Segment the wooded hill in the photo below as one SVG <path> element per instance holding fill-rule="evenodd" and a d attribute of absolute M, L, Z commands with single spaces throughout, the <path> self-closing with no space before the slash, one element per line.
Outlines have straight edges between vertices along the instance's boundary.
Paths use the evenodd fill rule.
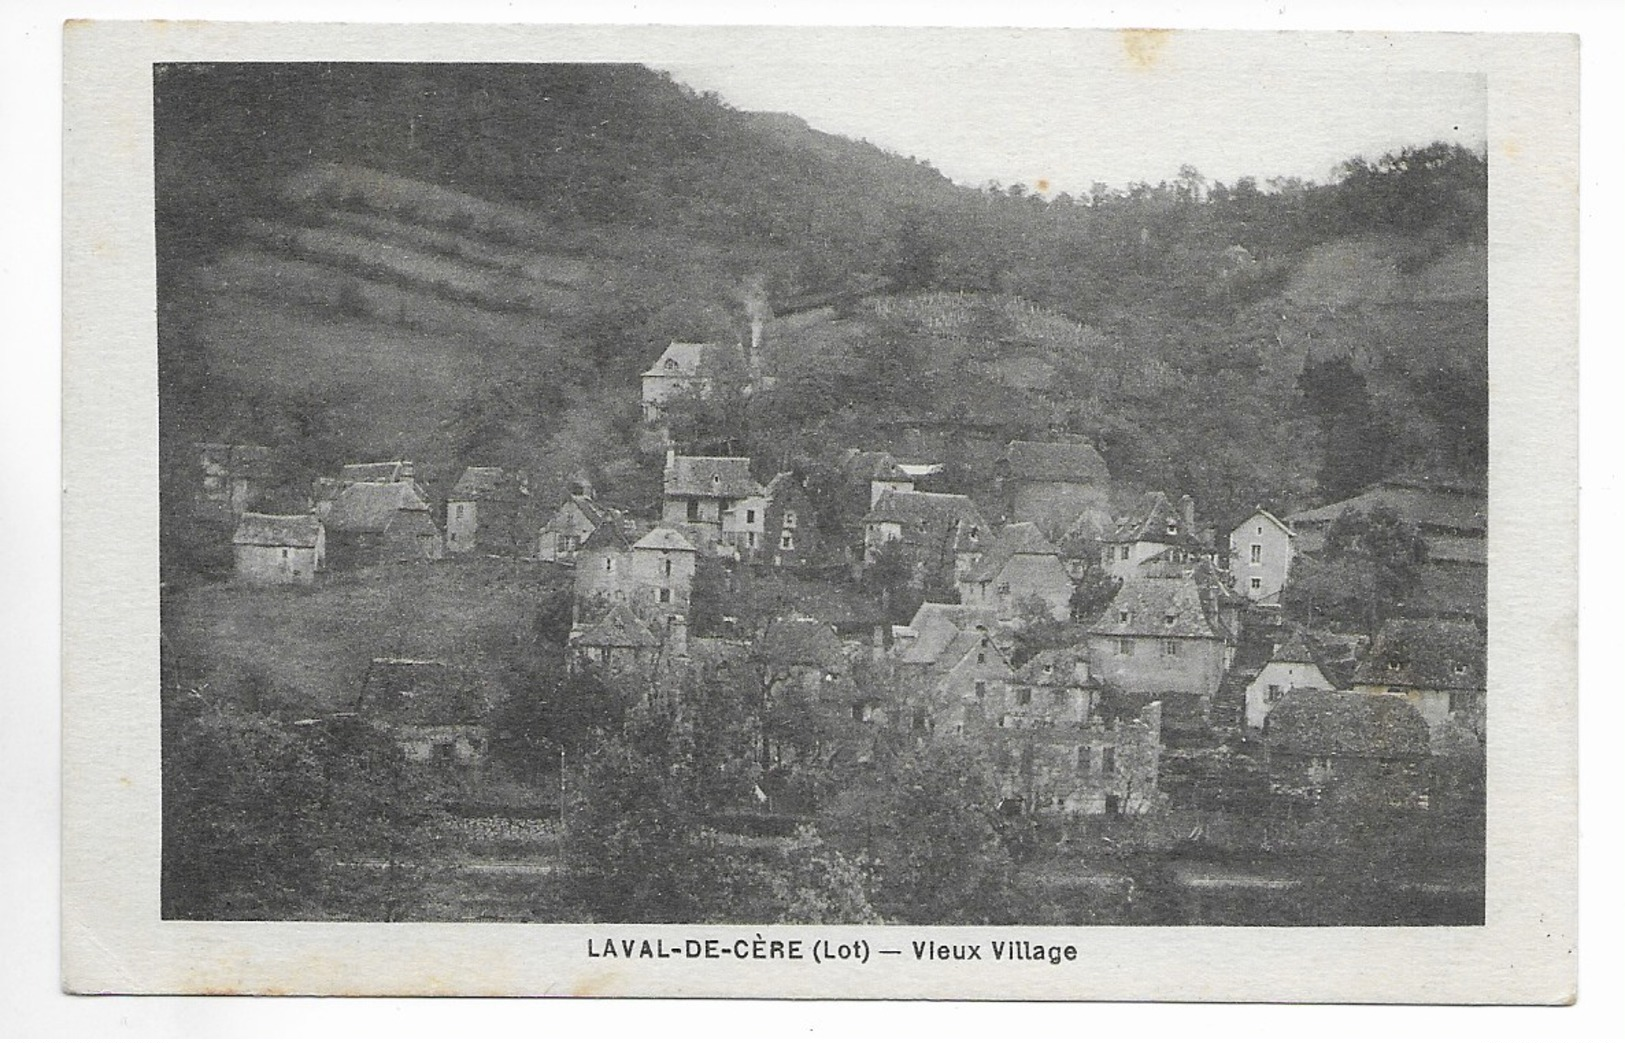
<path fill-rule="evenodd" d="M 1328 185 L 1280 179 L 1213 184 L 1188 167 L 1172 182 L 1047 199 L 1021 186 L 957 187 L 924 162 L 812 130 L 793 115 L 742 113 L 638 65 L 160 65 L 155 71 L 158 267 L 163 438 L 170 447 L 201 438 L 281 445 L 314 474 L 347 459 L 412 455 L 432 480 L 475 462 L 527 468 L 542 492 L 587 467 L 608 495 L 638 507 L 658 495 L 658 470 L 637 455 L 637 377 L 669 339 L 744 339 L 750 307 L 772 308 L 765 349 L 780 384 L 706 435 L 773 465 L 818 462 L 846 445 L 902 448 L 908 433 L 970 424 L 981 441 L 944 443 L 964 485 L 977 486 L 998 439 L 1063 431 L 1097 440 L 1116 477 L 1131 486 L 1189 491 L 1221 527 L 1260 503 L 1283 511 L 1340 496 L 1387 473 L 1433 469 L 1482 477 L 1487 460 L 1486 161 L 1459 146 L 1425 145 L 1370 161 L 1352 158 Z"/>

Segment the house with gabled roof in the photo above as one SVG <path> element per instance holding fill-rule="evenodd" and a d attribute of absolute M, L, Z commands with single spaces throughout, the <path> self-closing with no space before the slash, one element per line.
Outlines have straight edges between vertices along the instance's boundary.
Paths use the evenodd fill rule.
<path fill-rule="evenodd" d="M 710 379 L 705 370 L 710 353 L 727 349 L 721 345 L 673 341 L 641 376 L 643 415 L 644 422 L 655 423 L 663 420 L 665 404 L 676 397 L 694 392 L 704 393 L 709 390 Z"/>
<path fill-rule="evenodd" d="M 1431 727 L 1453 719 L 1483 737 L 1485 724 L 1486 640 L 1483 632 L 1472 622 L 1434 619 L 1392 619 L 1384 624 L 1356 666 L 1350 687 L 1356 692 L 1393 695 L 1414 706 Z"/>
<path fill-rule="evenodd" d="M 938 735 L 960 735 L 983 728 L 990 717 L 998 714 L 1009 698 L 1009 688 L 1016 675 L 1007 654 L 994 642 L 991 634 L 978 630 L 956 634 L 927 675 L 927 730 Z"/>
<path fill-rule="evenodd" d="M 747 559 L 787 567 L 803 566 L 818 562 L 822 549 L 815 505 L 805 486 L 805 479 L 793 472 L 780 472 L 765 486 L 761 544 Z"/>
<path fill-rule="evenodd" d="M 912 492 L 916 490 L 916 476 L 908 472 L 891 453 L 883 451 L 864 451 L 853 448 L 847 450 L 841 462 L 841 471 L 848 482 L 865 485 L 868 493 L 868 504 L 871 509 L 885 492 Z"/>
<path fill-rule="evenodd" d="M 1230 663 L 1237 638 L 1236 612 L 1214 575 L 1198 571 L 1183 575 L 1158 577 L 1134 577 L 1126 580 L 1104 612 L 1088 629 L 1088 644 L 1091 662 L 1098 677 L 1130 693 L 1195 693 L 1208 698 L 1217 693 Z"/>
<path fill-rule="evenodd" d="M 1126 579 L 1139 575 L 1144 564 L 1152 559 L 1174 557 L 1186 562 L 1209 560 L 1212 555 L 1211 540 L 1196 528 L 1194 501 L 1187 495 L 1182 497 L 1177 508 L 1165 493 L 1158 491 L 1143 495 L 1126 511 L 1115 518 L 1111 530 L 1102 538 L 1102 564 L 1107 572 L 1117 578 Z"/>
<path fill-rule="evenodd" d="M 605 674 L 641 673 L 650 670 L 656 662 L 662 642 L 625 603 L 612 604 L 600 620 L 591 624 L 577 623 L 572 629 L 567 642 L 572 669 L 596 669 Z"/>
<path fill-rule="evenodd" d="M 1018 522 L 1006 526 L 979 559 L 957 579 L 961 603 L 969 606 L 991 608 L 1002 622 L 1016 621 L 1024 606 L 1040 602 L 1051 619 L 1064 621 L 1070 618 L 1070 603 L 1074 588 L 1069 572 L 1057 549 L 1033 522 Z"/>
<path fill-rule="evenodd" d="M 325 531 L 321 522 L 313 515 L 271 515 L 246 512 L 241 514 L 232 538 L 236 576 L 254 583 L 313 583 L 316 575 L 326 567 Z"/>
<path fill-rule="evenodd" d="M 1006 702 L 990 720 L 1001 728 L 1080 728 L 1090 720 L 1098 704 L 1100 685 L 1091 673 L 1087 646 L 1041 650 L 1018 668 Z"/>
<path fill-rule="evenodd" d="M 1262 729 L 1269 713 L 1286 693 L 1293 690 L 1335 691 L 1338 687 L 1331 679 L 1320 655 L 1303 632 L 1298 631 L 1289 635 L 1286 641 L 1276 644 L 1267 661 L 1245 687 L 1244 722 L 1248 729 Z"/>
<path fill-rule="evenodd" d="M 994 468 L 1007 519 L 1036 524 L 1050 539 L 1060 538 L 1082 515 L 1109 512 L 1110 480 L 1107 465 L 1093 445 L 1087 442 L 1043 442 L 1017 440 L 1009 442 Z"/>
<path fill-rule="evenodd" d="M 734 535 L 763 531 L 762 513 L 765 508 L 764 488 L 751 476 L 751 460 L 745 457 L 680 456 L 673 450 L 668 450 L 663 479 L 662 521 L 666 524 L 686 526 L 702 534 L 707 544 L 701 550 L 712 554 L 718 547 L 731 548 Z"/>
<path fill-rule="evenodd" d="M 201 474 L 197 498 L 197 506 L 205 512 L 239 515 L 258 502 L 263 492 L 273 483 L 276 469 L 276 454 L 269 446 L 210 443 L 194 443 Z"/>
<path fill-rule="evenodd" d="M 866 564 L 873 564 L 881 549 L 895 543 L 914 570 L 917 587 L 944 587 L 954 584 L 959 574 L 970 568 L 992 541 L 986 519 L 968 495 L 915 492 L 884 492 L 863 520 Z"/>
<path fill-rule="evenodd" d="M 581 551 L 576 562 L 575 591 L 577 610 L 582 617 L 596 619 L 613 604 L 625 605 L 652 630 L 675 655 L 686 646 L 687 620 L 690 610 L 697 554 L 693 538 L 681 527 L 659 525 L 630 542 L 622 532 L 609 526 L 599 530 Z M 603 546 L 589 546 L 600 539 Z"/>
<path fill-rule="evenodd" d="M 340 488 L 328 502 L 318 505 L 318 515 L 326 530 L 330 557 L 335 565 L 369 564 L 389 560 L 433 560 L 442 557 L 444 549 L 440 530 L 433 519 L 429 502 L 415 481 L 401 480 L 389 482 L 357 482 Z"/>
<path fill-rule="evenodd" d="M 530 543 L 523 528 L 530 501 L 528 485 L 523 475 L 512 473 L 500 467 L 470 466 L 465 469 L 447 496 L 446 515 L 446 548 L 448 553 L 478 553 L 516 555 L 523 553 Z"/>
<path fill-rule="evenodd" d="M 1108 720 L 1096 715 L 1084 722 L 1049 725 L 1041 723 L 983 733 L 979 738 L 989 746 L 1003 801 L 1016 803 L 1023 811 L 1041 816 L 1144 814 L 1167 806 L 1159 785 L 1162 731 L 1162 703 L 1154 700 L 1142 706 L 1131 716 L 1115 716 Z"/>
<path fill-rule="evenodd" d="M 488 755 L 489 737 L 484 721 L 487 708 L 474 683 L 460 670 L 438 659 L 373 658 L 364 679 L 357 709 L 361 717 L 393 740 L 410 763 L 471 766 L 482 763 Z"/>
<path fill-rule="evenodd" d="M 1273 792 L 1313 803 L 1346 795 L 1369 807 L 1415 808 L 1424 802 L 1427 792 L 1427 760 L 1431 753 L 1429 726 L 1411 704 L 1398 696 L 1298 689 L 1287 692 L 1267 716 L 1264 731 L 1269 751 L 1269 780 Z"/>
<path fill-rule="evenodd" d="M 1296 534 L 1291 526 L 1259 506 L 1254 513 L 1233 529 L 1228 538 L 1229 567 L 1239 593 L 1258 604 L 1277 606 L 1289 575 L 1295 551 Z"/>
<path fill-rule="evenodd" d="M 539 531 L 536 546 L 536 555 L 540 560 L 573 564 L 584 550 L 618 541 L 624 542 L 629 523 L 624 511 L 595 498 L 590 484 L 578 483 L 569 496 L 561 502 Z"/>
<path fill-rule="evenodd" d="M 1000 645 L 1008 650 L 1008 635 L 991 609 L 955 604 L 923 602 L 908 625 L 893 628 L 892 656 L 898 663 L 916 667 L 931 667 L 938 662 L 955 637 L 968 630 L 993 635 Z"/>

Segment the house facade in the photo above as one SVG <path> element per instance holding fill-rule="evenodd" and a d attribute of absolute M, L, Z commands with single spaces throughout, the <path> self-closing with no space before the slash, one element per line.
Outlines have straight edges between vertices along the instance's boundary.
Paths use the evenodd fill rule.
<path fill-rule="evenodd" d="M 751 477 L 749 458 L 680 456 L 669 449 L 663 477 L 662 523 L 669 526 L 684 526 L 696 533 L 705 545 L 699 548 L 705 553 L 731 552 L 736 540 L 744 540 L 753 532 L 759 537 L 765 531 L 764 510 L 764 488 Z"/>
<path fill-rule="evenodd" d="M 1108 723 L 1097 717 L 1082 725 L 1005 731 L 993 737 L 991 744 L 1000 779 L 1001 797 L 1037 815 L 1140 815 L 1165 807 L 1166 799 L 1159 787 L 1162 720 L 1162 703 L 1154 701 L 1143 706 L 1135 717 L 1115 719 Z"/>
<path fill-rule="evenodd" d="M 1260 507 L 1232 531 L 1228 539 L 1229 565 L 1237 591 L 1255 603 L 1278 606 L 1292 565 L 1296 535 L 1289 525 Z"/>
<path fill-rule="evenodd" d="M 385 561 L 434 560 L 443 556 L 444 546 L 440 530 L 434 522 L 428 501 L 415 481 L 401 480 L 388 482 L 357 482 L 342 488 L 317 512 L 327 532 L 330 556 L 335 565 L 351 566 L 373 564 Z"/>
<path fill-rule="evenodd" d="M 959 574 L 973 566 L 992 539 L 985 519 L 970 497 L 954 494 L 911 492 L 884 492 L 863 520 L 866 564 L 872 565 L 883 548 L 895 543 L 914 572 L 916 587 L 945 587 L 954 584 Z"/>
<path fill-rule="evenodd" d="M 459 670 L 439 660 L 402 658 L 374 658 L 369 665 L 358 706 L 360 716 L 394 742 L 409 763 L 432 766 L 472 767 L 483 764 L 489 754 L 489 734 L 484 722 L 485 708 L 471 681 Z"/>
<path fill-rule="evenodd" d="M 1017 440 L 1009 443 L 995 466 L 1007 519 L 1035 524 L 1049 538 L 1058 539 L 1085 515 L 1110 515 L 1110 479 L 1105 461 L 1091 444 L 1038 442 Z"/>
<path fill-rule="evenodd" d="M 504 555 L 520 555 L 528 546 L 524 523 L 529 501 L 529 493 L 525 480 L 498 467 L 467 467 L 447 497 L 446 516 L 446 551 L 453 554 L 475 552 Z"/>
<path fill-rule="evenodd" d="M 1422 804 L 1428 792 L 1427 760 L 1430 754 L 1429 729 L 1422 717 L 1407 701 L 1393 696 L 1340 691 L 1295 690 L 1286 694 L 1267 716 L 1265 734 L 1269 750 L 1269 780 L 1273 793 L 1312 803 L 1348 797 L 1370 807 L 1414 808 Z"/>
<path fill-rule="evenodd" d="M 1097 676 L 1129 692 L 1194 693 L 1209 697 L 1217 692 L 1233 655 L 1236 627 L 1216 581 L 1194 574 L 1166 577 L 1139 577 L 1126 580 L 1108 607 L 1087 631 L 1090 660 Z"/>
<path fill-rule="evenodd" d="M 1194 503 L 1189 496 L 1183 496 L 1177 509 L 1164 492 L 1153 492 L 1145 496 L 1130 510 L 1116 519 L 1110 532 L 1102 539 L 1101 565 L 1111 576 L 1126 580 L 1140 575 L 1144 563 L 1172 554 L 1192 563 L 1210 558 L 1212 550 L 1196 527 Z"/>
<path fill-rule="evenodd" d="M 325 530 L 321 522 L 312 515 L 268 515 L 246 512 L 240 516 L 232 538 L 236 576 L 253 583 L 271 583 L 310 584 L 326 566 Z"/>
<path fill-rule="evenodd" d="M 594 624 L 573 626 L 567 643 L 571 668 L 575 670 L 594 670 L 605 676 L 635 675 L 645 676 L 655 667 L 661 647 L 661 641 L 626 604 L 613 604 L 601 619 Z"/>
<path fill-rule="evenodd" d="M 1074 588 L 1069 572 L 1057 549 L 1033 522 L 1020 522 L 1006 526 L 979 560 L 958 578 L 958 586 L 962 605 L 992 609 L 1002 622 L 1016 621 L 1025 606 L 1041 604 L 1051 620 L 1062 621 L 1070 619 L 1070 604 Z"/>
<path fill-rule="evenodd" d="M 193 444 L 200 474 L 196 505 L 205 513 L 240 515 L 253 506 L 273 478 L 274 454 L 270 447 L 209 442 Z"/>
<path fill-rule="evenodd" d="M 1338 688 L 1328 678 L 1316 655 L 1303 635 L 1297 634 L 1277 646 L 1264 666 L 1246 687 L 1244 719 L 1247 729 L 1262 729 L 1269 713 L 1286 693 L 1296 689 L 1305 690 L 1332 691 Z"/>
<path fill-rule="evenodd" d="M 710 353 L 724 349 L 719 345 L 673 341 L 641 376 L 642 386 L 642 413 L 645 423 L 659 423 L 665 419 L 665 406 L 671 399 L 694 393 L 704 394 L 709 391 L 710 379 L 704 372 Z"/>
<path fill-rule="evenodd" d="M 1482 738 L 1486 730 L 1486 637 L 1472 622 L 1430 619 L 1395 619 L 1385 623 L 1355 668 L 1350 688 L 1359 693 L 1393 695 L 1415 708 L 1430 727 L 1436 728 L 1454 719 Z"/>
<path fill-rule="evenodd" d="M 625 525 L 624 514 L 618 509 L 604 504 L 593 497 L 589 489 L 572 494 L 560 504 L 539 531 L 535 552 L 539 560 L 573 564 L 596 534 L 605 529 L 611 530 L 604 537 L 610 538 L 623 532 Z"/>
<path fill-rule="evenodd" d="M 750 560 L 769 562 L 775 566 L 792 567 L 809 565 L 818 561 L 822 550 L 815 508 L 802 480 L 794 472 L 780 472 L 765 487 L 765 504 L 763 516 L 763 545 Z"/>

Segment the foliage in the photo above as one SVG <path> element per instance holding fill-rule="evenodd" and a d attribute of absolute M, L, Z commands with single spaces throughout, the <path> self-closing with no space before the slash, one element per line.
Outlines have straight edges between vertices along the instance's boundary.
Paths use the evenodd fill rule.
<path fill-rule="evenodd" d="M 1399 612 L 1420 587 L 1420 568 L 1427 560 L 1426 544 L 1414 525 L 1389 507 L 1379 506 L 1367 512 L 1346 509 L 1328 528 L 1323 549 L 1317 558 L 1304 557 L 1297 562 L 1282 597 L 1285 607 L 1297 617 L 1311 623 L 1340 622 L 1357 624 L 1374 636 L 1382 621 Z"/>

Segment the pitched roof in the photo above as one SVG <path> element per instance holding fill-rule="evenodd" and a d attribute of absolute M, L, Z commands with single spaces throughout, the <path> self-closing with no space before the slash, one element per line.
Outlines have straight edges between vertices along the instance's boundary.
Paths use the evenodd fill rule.
<path fill-rule="evenodd" d="M 390 724 L 426 726 L 472 724 L 479 722 L 484 710 L 476 693 L 460 671 L 441 661 L 397 658 L 375 658 L 370 662 L 358 707 L 361 712 Z"/>
<path fill-rule="evenodd" d="M 720 346 L 715 344 L 672 341 L 642 377 L 691 377 L 697 375 L 709 350 Z"/>
<path fill-rule="evenodd" d="M 1197 576 L 1178 577 L 1134 577 L 1126 580 L 1106 610 L 1089 628 L 1090 635 L 1132 637 L 1225 639 L 1229 636 L 1217 619 L 1213 599 L 1204 596 L 1203 583 Z"/>
<path fill-rule="evenodd" d="M 232 539 L 234 545 L 315 548 L 321 533 L 322 525 L 313 515 L 270 515 L 245 512 L 240 518 Z"/>
<path fill-rule="evenodd" d="M 1424 529 L 1442 529 L 1464 534 L 1478 534 L 1486 531 L 1487 499 L 1483 493 L 1454 487 L 1422 487 L 1401 481 L 1390 481 L 1376 484 L 1345 500 L 1289 515 L 1286 521 L 1296 528 L 1324 526 L 1334 521 L 1345 511 L 1368 512 L 1378 507 L 1389 507 L 1402 517 Z"/>
<path fill-rule="evenodd" d="M 658 526 L 633 543 L 633 549 L 648 550 L 696 552 L 695 543 L 675 528 L 670 526 Z"/>
<path fill-rule="evenodd" d="M 569 645 L 611 648 L 646 648 L 658 646 L 659 641 L 643 622 L 624 604 L 614 604 L 598 622 L 570 636 Z"/>
<path fill-rule="evenodd" d="M 664 471 L 664 494 L 670 496 L 720 498 L 735 499 L 762 495 L 762 487 L 750 476 L 750 458 L 734 457 L 677 456 Z"/>
<path fill-rule="evenodd" d="M 1265 727 L 1271 748 L 1284 753 L 1392 758 L 1419 758 L 1430 754 L 1430 737 L 1427 722 L 1413 706 L 1396 696 L 1323 691 L 1294 688 L 1278 700 L 1266 718 Z"/>
<path fill-rule="evenodd" d="M 1407 687 L 1435 690 L 1483 690 L 1485 686 L 1485 637 L 1472 622 L 1394 619 L 1386 622 L 1355 668 L 1353 683 L 1359 685 Z"/>
<path fill-rule="evenodd" d="M 1126 513 L 1115 519 L 1113 530 L 1107 539 L 1112 542 L 1135 542 L 1174 543 L 1198 546 L 1202 543 L 1197 533 L 1187 532 L 1181 512 L 1164 492 L 1145 493 Z"/>
<path fill-rule="evenodd" d="M 1000 461 L 1008 466 L 1009 477 L 1018 480 L 1045 482 L 1101 483 L 1109 480 L 1107 465 L 1093 445 L 1086 443 L 1054 443 L 1015 440 L 1009 443 Z"/>
<path fill-rule="evenodd" d="M 385 483 L 361 482 L 347 486 L 335 495 L 323 521 L 330 530 L 341 532 L 385 532 L 401 513 L 421 513 L 423 518 L 433 524 L 428 518 L 429 504 L 422 498 L 414 481 L 405 480 Z"/>
<path fill-rule="evenodd" d="M 893 523 L 901 525 L 905 539 L 923 530 L 933 537 L 952 526 L 961 546 L 967 546 L 969 541 L 979 541 L 987 531 L 987 525 L 975 503 L 966 495 L 888 490 L 882 493 L 863 520 L 864 524 Z M 972 536 L 970 530 L 974 528 L 977 534 Z"/>
<path fill-rule="evenodd" d="M 766 661 L 786 665 L 826 667 L 843 664 L 845 657 L 843 646 L 832 624 L 803 616 L 775 620 L 765 631 L 758 648 L 759 653 Z"/>
<path fill-rule="evenodd" d="M 1038 653 L 1022 665 L 1017 672 L 1017 681 L 1023 685 L 1052 686 L 1088 685 L 1094 683 L 1089 680 L 1088 668 L 1089 658 L 1086 646 L 1079 645 L 1070 648 L 1048 649 Z"/>
<path fill-rule="evenodd" d="M 992 639 L 991 634 L 973 631 L 960 631 L 950 642 L 938 660 L 937 665 L 950 671 L 955 668 L 970 655 L 979 651 L 996 656 L 996 661 L 993 665 L 1002 666 L 1005 673 L 1013 677 L 1014 670 L 1005 654 Z"/>
<path fill-rule="evenodd" d="M 1033 522 L 1017 522 L 1006 526 L 978 564 L 966 575 L 965 581 L 975 583 L 992 582 L 1017 555 L 1025 555 L 1054 558 L 1059 565 L 1059 553 L 1056 547 L 1046 538 Z"/>
<path fill-rule="evenodd" d="M 896 459 L 890 453 L 883 451 L 864 451 L 856 449 L 848 449 L 842 464 L 843 471 L 852 478 L 862 480 L 913 481 L 913 476 L 903 469 Z"/>
<path fill-rule="evenodd" d="M 1269 662 L 1319 665 L 1319 657 L 1311 647 L 1305 634 L 1301 631 L 1295 630 L 1270 656 Z"/>
<path fill-rule="evenodd" d="M 343 484 L 356 483 L 391 483 L 414 478 L 414 464 L 410 461 L 388 461 L 381 462 L 346 464 L 341 469 L 339 480 Z"/>
<path fill-rule="evenodd" d="M 446 499 L 454 501 L 480 501 L 517 502 L 524 497 L 523 482 L 516 476 L 499 467 L 472 467 L 466 467 Z"/>
<path fill-rule="evenodd" d="M 1297 536 L 1292 526 L 1282 520 L 1264 508 L 1260 506 L 1255 508 L 1255 512 L 1242 522 L 1233 532 L 1240 532 L 1241 528 L 1254 517 L 1261 517 L 1278 528 L 1289 536 Z"/>
<path fill-rule="evenodd" d="M 931 664 L 941 658 L 956 636 L 963 632 L 995 634 L 1000 630 L 996 611 L 990 608 L 926 602 L 920 605 L 908 627 L 917 634 L 913 644 L 899 654 L 899 661 L 915 664 Z"/>

